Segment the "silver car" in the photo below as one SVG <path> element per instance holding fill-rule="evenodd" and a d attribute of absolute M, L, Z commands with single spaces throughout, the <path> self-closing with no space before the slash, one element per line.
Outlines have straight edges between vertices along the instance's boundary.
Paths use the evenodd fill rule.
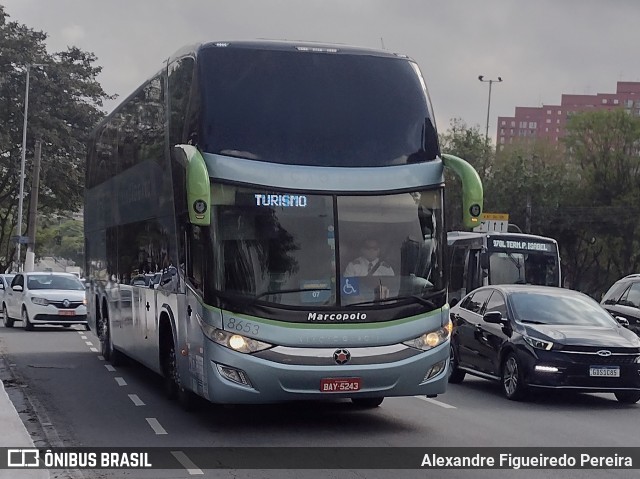
<path fill-rule="evenodd" d="M 87 325 L 87 313 L 85 291 L 85 287 L 74 274 L 66 273 L 37 272 L 17 273 L 11 283 L 10 287 L 6 289 L 2 304 L 5 327 L 12 327 L 15 321 L 21 320 L 25 330 L 32 330 L 34 325 L 45 324 L 55 324 L 67 327 L 73 324 L 80 324 Z"/>

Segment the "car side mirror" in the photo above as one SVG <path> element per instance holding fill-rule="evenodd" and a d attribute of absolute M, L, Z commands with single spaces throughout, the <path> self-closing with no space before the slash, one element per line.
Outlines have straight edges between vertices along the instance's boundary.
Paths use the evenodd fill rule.
<path fill-rule="evenodd" d="M 628 328 L 629 326 L 629 322 L 626 318 L 619 316 L 615 316 L 615 318 L 619 324 L 620 324 L 623 326 Z"/>
<path fill-rule="evenodd" d="M 495 324 L 502 324 L 505 320 L 502 316 L 501 312 L 497 311 L 487 312 L 483 317 L 483 320 L 488 323 Z"/>
<path fill-rule="evenodd" d="M 18 292 L 22 292 L 23 290 L 23 286 L 19 285 L 14 285 L 12 288 L 12 290 Z"/>
<path fill-rule="evenodd" d="M 449 304 L 451 308 L 452 307 L 453 307 L 459 303 L 459 299 L 457 298 L 452 298 Z"/>

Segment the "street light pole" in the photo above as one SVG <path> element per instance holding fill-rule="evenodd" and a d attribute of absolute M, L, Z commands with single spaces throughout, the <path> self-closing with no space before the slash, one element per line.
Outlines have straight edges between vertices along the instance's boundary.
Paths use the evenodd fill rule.
<path fill-rule="evenodd" d="M 483 75 L 478 76 L 479 81 L 484 82 L 489 82 L 489 90 L 488 103 L 487 112 L 486 127 L 485 140 L 488 145 L 488 133 L 489 123 L 490 109 L 491 97 L 492 83 L 497 82 L 501 82 L 503 81 L 501 77 L 497 77 L 497 80 L 491 79 L 484 79 Z"/>
<path fill-rule="evenodd" d="M 35 63 L 26 65 L 26 80 L 25 93 L 23 127 L 21 158 L 19 198 L 18 207 L 18 217 L 17 232 L 18 240 L 17 245 L 16 262 L 19 272 L 21 269 L 21 243 L 23 224 L 23 207 L 24 187 L 25 173 L 26 151 L 27 127 L 28 114 L 29 96 L 30 72 L 32 67 L 46 66 L 46 64 L 39 64 Z"/>

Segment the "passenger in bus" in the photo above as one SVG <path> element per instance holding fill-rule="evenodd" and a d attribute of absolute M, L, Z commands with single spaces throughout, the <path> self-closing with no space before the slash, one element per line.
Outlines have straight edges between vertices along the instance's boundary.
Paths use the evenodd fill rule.
<path fill-rule="evenodd" d="M 359 257 L 348 263 L 344 273 L 344 277 L 365 276 L 394 276 L 394 272 L 391 266 L 389 265 L 380 258 L 380 247 L 378 241 L 374 239 L 366 239 L 362 244 Z"/>

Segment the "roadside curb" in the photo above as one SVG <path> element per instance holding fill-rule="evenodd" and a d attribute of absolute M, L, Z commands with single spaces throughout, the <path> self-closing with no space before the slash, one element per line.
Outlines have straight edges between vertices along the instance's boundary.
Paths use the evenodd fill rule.
<path fill-rule="evenodd" d="M 5 389 L 4 383 L 0 380 L 0 447 L 17 447 L 34 448 L 34 443 Z M 16 478 L 23 479 L 50 479 L 49 471 L 39 469 L 37 470 L 0 470 L 0 479 L 11 479 Z"/>

